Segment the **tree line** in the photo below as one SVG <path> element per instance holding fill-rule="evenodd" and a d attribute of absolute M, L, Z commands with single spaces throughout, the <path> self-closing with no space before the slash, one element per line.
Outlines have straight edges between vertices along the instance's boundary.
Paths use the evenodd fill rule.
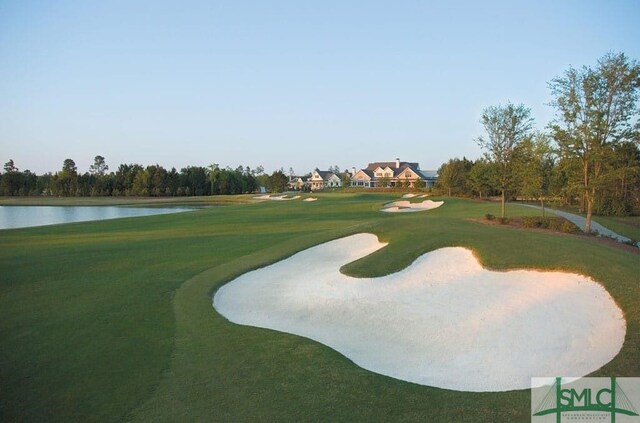
<path fill-rule="evenodd" d="M 607 53 L 594 66 L 572 67 L 548 83 L 556 118 L 543 130 L 534 130 L 534 120 L 528 107 L 509 103 L 484 109 L 481 119 L 486 134 L 475 140 L 485 153 L 483 158 L 474 161 L 454 158 L 440 167 L 435 188 L 445 194 L 483 197 L 500 195 L 503 218 L 507 199 L 517 197 L 540 200 L 543 207 L 546 199 L 556 199 L 565 204 L 578 204 L 587 216 L 586 230 L 590 230 L 591 214 L 628 215 L 640 212 L 640 120 L 638 105 L 640 86 L 640 65 L 623 54 Z M 4 165 L 4 173 L 0 174 L 0 195 L 109 196 L 189 196 L 250 193 L 263 186 L 273 192 L 284 192 L 289 181 L 282 169 L 267 175 L 261 166 L 253 170 L 248 167 L 221 168 L 216 163 L 207 167 L 189 166 L 178 171 L 174 168 L 167 170 L 159 165 L 121 164 L 115 172 L 108 172 L 109 168 L 103 156 L 96 156 L 88 172 L 79 175 L 74 160 L 66 158 L 60 172 L 37 175 L 27 170 L 20 172 L 12 159 Z"/>
<path fill-rule="evenodd" d="M 449 195 L 487 196 L 497 195 L 501 196 L 503 218 L 507 198 L 519 197 L 540 200 L 544 208 L 544 199 L 559 199 L 563 204 L 577 204 L 587 215 L 586 231 L 590 231 L 591 214 L 616 215 L 629 215 L 640 211 L 640 120 L 638 105 L 640 86 L 640 65 L 623 54 L 609 53 L 599 59 L 596 66 L 571 67 L 548 84 L 552 95 L 552 106 L 555 110 L 555 118 L 544 131 L 536 131 L 530 109 L 522 105 L 507 104 L 485 108 L 480 119 L 487 134 L 475 140 L 485 153 L 484 157 L 474 162 L 466 159 L 451 159 L 440 167 L 436 188 Z"/>
<path fill-rule="evenodd" d="M 12 159 L 4 164 L 4 171 L 0 176 L 0 195 L 13 196 L 43 195 L 48 196 L 138 196 L 145 197 L 222 195 L 250 193 L 257 191 L 262 186 L 273 192 L 282 192 L 287 188 L 288 178 L 281 169 L 269 175 L 265 174 L 261 165 L 255 169 L 239 166 L 235 169 L 229 167 L 221 168 L 217 163 L 207 167 L 193 166 L 182 168 L 179 172 L 174 168 L 168 170 L 157 164 L 144 167 L 139 164 L 120 164 L 115 172 L 108 172 L 109 168 L 103 156 L 97 155 L 87 173 L 79 173 L 75 162 L 71 159 L 64 160 L 61 170 L 57 172 L 38 175 L 28 170 L 20 171 Z"/>

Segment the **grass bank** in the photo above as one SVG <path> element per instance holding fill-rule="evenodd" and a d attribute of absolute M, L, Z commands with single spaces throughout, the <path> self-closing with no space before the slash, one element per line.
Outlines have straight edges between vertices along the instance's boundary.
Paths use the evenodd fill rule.
<path fill-rule="evenodd" d="M 529 391 L 498 393 L 461 393 L 411 384 L 363 370 L 333 350 L 307 339 L 272 331 L 230 324 L 211 307 L 211 295 L 223 284 L 246 271 L 272 263 L 317 243 L 359 232 L 376 233 L 389 246 L 344 268 L 344 272 L 356 276 L 379 276 L 401 269 L 423 253 L 440 247 L 458 245 L 472 248 L 486 266 L 496 269 L 535 268 L 568 270 L 588 274 L 603 283 L 624 311 L 627 319 L 627 337 L 621 354 L 595 374 L 625 376 L 640 375 L 640 296 L 637 277 L 640 265 L 636 255 L 578 237 L 489 226 L 467 220 L 499 213 L 499 204 L 447 198 L 443 207 L 423 213 L 387 214 L 378 212 L 382 203 L 397 198 L 398 194 L 313 194 L 320 200 L 310 203 L 298 201 L 236 204 L 179 214 L 4 231 L 0 231 L 0 331 L 1 421 L 216 421 L 355 421 L 387 420 L 412 421 L 529 421 Z M 511 215 L 531 215 L 533 210 L 511 206 Z"/>

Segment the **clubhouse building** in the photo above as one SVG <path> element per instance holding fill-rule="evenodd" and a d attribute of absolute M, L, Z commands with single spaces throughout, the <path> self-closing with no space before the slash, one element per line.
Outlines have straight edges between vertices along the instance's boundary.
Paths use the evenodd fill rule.
<path fill-rule="evenodd" d="M 342 187 L 345 180 L 350 180 L 350 187 L 373 188 L 400 187 L 407 188 L 424 187 L 431 188 L 437 179 L 437 171 L 424 171 L 420 169 L 419 163 L 401 161 L 397 159 L 391 162 L 371 162 L 366 168 L 358 170 L 354 167 L 348 174 L 348 178 L 342 173 L 337 174 L 331 171 L 324 171 L 316 169 L 306 176 L 294 176 L 290 177 L 289 188 L 296 190 L 308 189 L 315 191 L 330 188 Z"/>
<path fill-rule="evenodd" d="M 412 188 L 417 186 L 432 187 L 437 179 L 437 171 L 421 171 L 419 163 L 409 162 L 403 162 L 398 159 L 392 162 L 377 162 L 369 163 L 367 167 L 358 171 L 353 169 L 351 180 L 351 187 L 358 187 L 370 188 L 379 187 L 399 187 Z"/>

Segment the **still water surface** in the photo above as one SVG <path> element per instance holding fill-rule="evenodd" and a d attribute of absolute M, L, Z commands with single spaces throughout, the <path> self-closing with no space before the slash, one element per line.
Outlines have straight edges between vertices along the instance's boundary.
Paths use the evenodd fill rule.
<path fill-rule="evenodd" d="M 192 210 L 185 208 L 148 208 L 105 206 L 0 206 L 0 229 L 8 229 L 66 223 L 112 219 L 124 217 L 132 217 L 174 213 Z"/>

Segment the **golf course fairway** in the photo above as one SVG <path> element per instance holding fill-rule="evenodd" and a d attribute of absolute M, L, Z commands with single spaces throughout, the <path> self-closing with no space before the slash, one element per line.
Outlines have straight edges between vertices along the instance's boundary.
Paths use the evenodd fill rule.
<path fill-rule="evenodd" d="M 0 231 L 0 421 L 134 421 L 138 422 L 179 421 L 530 421 L 530 391 L 526 389 L 501 392 L 462 392 L 414 384 L 365 370 L 334 350 L 313 340 L 280 332 L 230 323 L 212 307 L 212 298 L 220 287 L 245 273 L 277 262 L 313 246 L 358 233 L 371 233 L 387 246 L 341 268 L 341 272 L 352 277 L 378 278 L 405 269 L 421 255 L 445 247 L 463 247 L 472 251 L 484 268 L 495 270 L 530 269 L 571 272 L 588 276 L 603 285 L 626 319 L 626 334 L 620 353 L 591 376 L 638 376 L 640 372 L 640 255 L 587 237 L 478 223 L 486 213 L 499 214 L 499 204 L 451 198 L 433 198 L 445 205 L 423 213 L 381 213 L 381 206 L 401 196 L 393 193 L 313 194 L 317 201 L 254 201 L 251 196 L 226 198 L 227 205 L 175 214 Z M 508 215 L 535 215 L 538 211 L 509 204 Z"/>

